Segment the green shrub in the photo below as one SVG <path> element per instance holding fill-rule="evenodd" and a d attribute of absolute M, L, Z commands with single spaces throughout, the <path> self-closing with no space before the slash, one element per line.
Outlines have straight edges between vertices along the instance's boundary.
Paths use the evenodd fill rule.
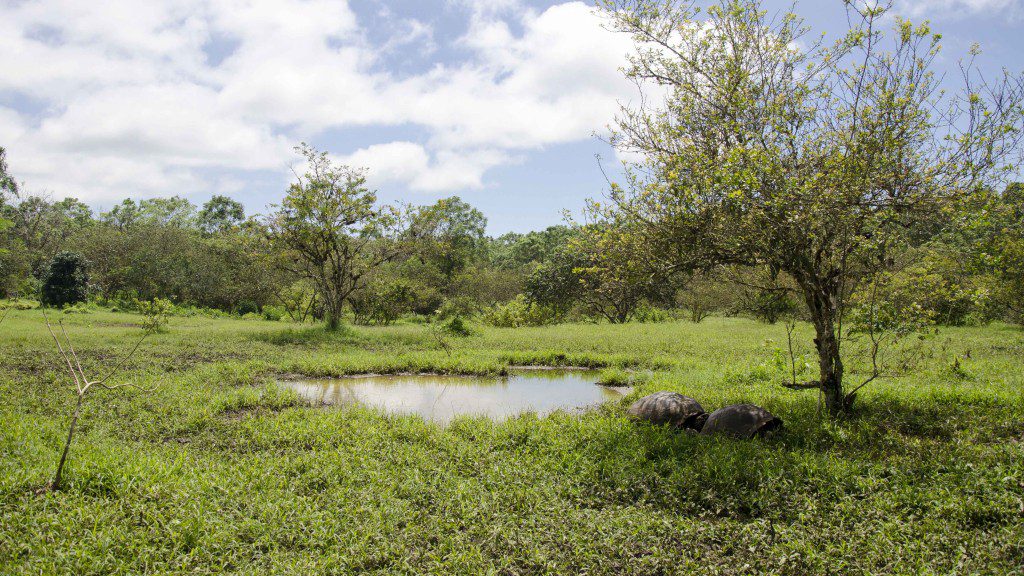
<path fill-rule="evenodd" d="M 264 319 L 270 321 L 281 321 L 286 314 L 286 310 L 282 307 L 276 306 L 264 306 L 262 313 Z"/>
<path fill-rule="evenodd" d="M 365 325 L 389 325 L 399 319 L 402 315 L 412 311 L 415 298 L 415 292 L 409 284 L 400 281 L 378 282 L 373 283 L 365 289 L 358 292 L 349 298 L 349 303 L 353 310 L 355 323 Z"/>
<path fill-rule="evenodd" d="M 240 316 L 245 316 L 248 314 L 257 314 L 261 311 L 259 305 L 250 300 L 241 300 L 235 307 L 235 313 Z"/>
<path fill-rule="evenodd" d="M 503 304 L 498 304 L 485 309 L 479 318 L 485 324 L 496 327 L 511 328 L 526 326 L 538 326 L 552 324 L 559 322 L 561 318 L 552 307 L 529 301 L 525 295 L 520 294 L 515 298 Z"/>
<path fill-rule="evenodd" d="M 159 298 L 155 298 L 150 301 L 135 300 L 134 304 L 134 308 L 145 317 L 143 327 L 146 332 L 151 333 L 165 332 L 168 322 L 169 313 L 172 308 L 172 302 Z"/>
<path fill-rule="evenodd" d="M 464 337 L 472 335 L 472 331 L 470 328 L 460 315 L 454 316 L 442 325 L 444 331 L 453 336 Z"/>
<path fill-rule="evenodd" d="M 650 306 L 646 305 L 639 307 L 634 316 L 634 321 L 641 323 L 659 323 L 673 320 L 672 316 L 668 311 Z"/>
<path fill-rule="evenodd" d="M 88 263 L 81 254 L 64 250 L 53 257 L 45 274 L 41 291 L 42 302 L 48 306 L 62 307 L 86 301 L 88 296 L 89 284 Z"/>

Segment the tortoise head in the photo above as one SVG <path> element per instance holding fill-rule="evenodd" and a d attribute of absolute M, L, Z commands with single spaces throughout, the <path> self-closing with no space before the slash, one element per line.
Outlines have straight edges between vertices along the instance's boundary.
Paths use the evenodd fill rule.
<path fill-rule="evenodd" d="M 702 412 L 691 417 L 684 422 L 681 427 L 699 432 L 704 426 L 709 416 L 708 412 Z"/>

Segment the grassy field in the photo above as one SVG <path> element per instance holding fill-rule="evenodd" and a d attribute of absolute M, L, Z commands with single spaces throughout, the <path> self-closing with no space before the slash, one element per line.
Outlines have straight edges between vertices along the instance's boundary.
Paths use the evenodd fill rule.
<path fill-rule="evenodd" d="M 862 391 L 855 414 L 834 424 L 817 415 L 815 393 L 779 387 L 786 374 L 784 329 L 743 319 L 710 319 L 701 324 L 578 325 L 513 329 L 480 328 L 467 338 L 453 338 L 450 357 L 421 325 L 348 329 L 337 335 L 284 323 L 173 317 L 167 332 L 147 338 L 121 378 L 159 387 L 156 392 L 100 391 L 88 398 L 60 492 L 37 494 L 53 473 L 75 398 L 38 310 L 14 311 L 0 327 L 0 574 L 284 573 L 297 574 L 402 573 L 485 574 L 1024 573 L 1024 331 L 1011 326 L 945 329 L 925 343 L 925 361 L 903 377 L 881 380 Z M 606 366 L 618 378 L 627 370 L 639 383 L 635 395 L 665 389 L 692 395 L 710 409 L 742 400 L 760 403 L 785 419 L 785 429 L 773 438 L 745 442 L 680 434 L 627 421 L 619 404 L 581 415 L 522 416 L 503 423 L 465 417 L 446 427 L 358 408 L 306 407 L 295 394 L 272 383 L 276 374 L 334 375 L 409 371 L 498 373 L 516 364 Z M 96 312 L 63 316 L 88 372 L 100 373 L 141 334 L 138 315 Z M 810 355 L 810 330 L 798 328 L 799 355 Z"/>

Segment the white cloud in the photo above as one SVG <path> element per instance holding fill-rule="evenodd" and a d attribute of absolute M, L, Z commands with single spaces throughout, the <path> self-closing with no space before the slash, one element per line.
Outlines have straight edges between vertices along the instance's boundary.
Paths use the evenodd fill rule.
<path fill-rule="evenodd" d="M 522 8 L 516 0 L 462 0 L 470 27 L 456 45 L 469 55 L 462 61 L 437 62 L 426 72 L 401 76 L 387 70 L 384 55 L 409 49 L 427 55 L 435 48 L 435 30 L 420 21 L 391 17 L 395 30 L 383 44 L 372 45 L 346 0 L 106 0 L 83 4 L 75 0 L 41 0 L 10 5 L 0 21 L 0 53 L 6 54 L 0 94 L 14 95 L 18 106 L 0 107 L 0 144 L 8 148 L 12 170 L 33 189 L 48 189 L 58 196 L 74 195 L 91 202 L 130 196 L 201 193 L 240 188 L 239 171 L 277 171 L 287 180 L 292 144 L 325 131 L 360 126 L 410 126 L 424 129 L 424 141 L 383 142 L 351 152 L 336 150 L 347 162 L 370 166 L 373 181 L 399 184 L 416 191 L 453 191 L 484 186 L 488 169 L 521 160 L 522 152 L 587 138 L 611 120 L 619 101 L 633 93 L 618 71 L 629 40 L 603 30 L 588 4 L 573 1 L 538 12 Z M 212 59 L 207 50 L 217 43 L 223 53 Z"/>
<path fill-rule="evenodd" d="M 432 156 L 424 146 L 412 142 L 399 141 L 383 144 L 372 145 L 345 156 L 335 158 L 338 162 L 355 167 L 369 169 L 368 182 L 374 186 L 391 183 L 402 184 L 415 191 L 436 192 L 481 187 L 484 173 L 492 167 L 517 161 L 517 159 L 500 150 L 476 149 L 459 151 L 443 150 Z"/>

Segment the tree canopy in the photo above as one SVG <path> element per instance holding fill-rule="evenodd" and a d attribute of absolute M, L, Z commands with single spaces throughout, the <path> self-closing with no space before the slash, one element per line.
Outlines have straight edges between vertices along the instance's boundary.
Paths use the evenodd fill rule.
<path fill-rule="evenodd" d="M 843 326 L 852 294 L 880 275 L 912 239 L 908 233 L 919 219 L 947 220 L 958 200 L 982 188 L 997 186 L 1019 159 L 1024 89 L 1021 78 L 1007 73 L 985 81 L 973 65 L 974 50 L 964 65 L 961 89 L 943 92 L 934 70 L 942 39 L 927 26 L 896 18 L 888 31 L 885 4 L 847 2 L 851 25 L 834 43 L 812 37 L 800 18 L 793 13 L 771 14 L 759 0 L 719 0 L 703 12 L 692 3 L 669 0 L 609 0 L 602 4 L 613 28 L 632 36 L 636 47 L 625 75 L 656 96 L 623 108 L 610 141 L 620 149 L 641 154 L 644 160 L 632 167 L 626 187 L 613 186 L 610 210 L 641 225 L 651 238 L 670 239 L 674 247 L 667 255 L 682 267 L 694 269 L 720 264 L 763 266 L 792 275 L 815 328 L 820 367 L 819 386 L 831 413 L 841 412 L 854 400 L 851 391 L 844 391 Z"/>

